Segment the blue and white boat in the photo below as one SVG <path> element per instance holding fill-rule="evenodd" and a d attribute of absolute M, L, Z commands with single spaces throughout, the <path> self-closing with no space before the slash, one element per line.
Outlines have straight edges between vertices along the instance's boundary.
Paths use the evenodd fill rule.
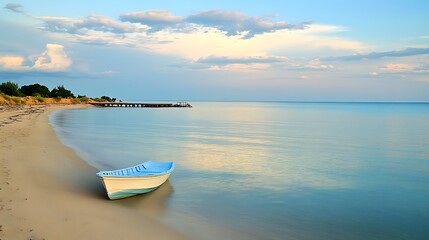
<path fill-rule="evenodd" d="M 155 190 L 167 180 L 175 166 L 173 162 L 156 162 L 148 161 L 141 164 L 127 168 L 109 171 L 99 171 L 97 174 L 101 179 L 106 190 L 109 198 L 113 200 L 115 199 L 119 199 L 149 192 Z"/>

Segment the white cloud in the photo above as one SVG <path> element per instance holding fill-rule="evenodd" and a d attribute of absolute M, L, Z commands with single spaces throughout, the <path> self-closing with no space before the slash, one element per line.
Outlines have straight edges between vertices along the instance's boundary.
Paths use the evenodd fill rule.
<path fill-rule="evenodd" d="M 25 58 L 21 56 L 0 56 L 0 65 L 3 70 L 14 71 L 29 71 L 52 72 L 60 72 L 68 70 L 72 63 L 72 60 L 68 57 L 64 51 L 64 46 L 57 44 L 46 44 L 46 50 L 42 54 L 37 57 L 32 65 L 25 65 Z"/>
<path fill-rule="evenodd" d="M 47 44 L 46 47 L 46 51 L 39 56 L 35 62 L 33 66 L 33 70 L 34 69 L 42 71 L 63 71 L 68 69 L 72 63 L 71 59 L 67 56 L 63 49 L 64 49 L 64 46 L 57 44 Z"/>
<path fill-rule="evenodd" d="M 23 57 L 19 56 L 0 56 L 0 65 L 3 69 L 16 70 L 24 70 L 26 67 L 25 68 L 24 63 L 25 59 Z"/>

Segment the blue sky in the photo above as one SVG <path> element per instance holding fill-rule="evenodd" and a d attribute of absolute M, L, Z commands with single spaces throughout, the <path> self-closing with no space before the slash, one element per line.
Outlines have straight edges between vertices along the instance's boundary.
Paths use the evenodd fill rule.
<path fill-rule="evenodd" d="M 220 100 L 265 101 L 299 100 L 316 101 L 429 101 L 429 2 L 425 1 L 189 1 L 124 1 L 109 3 L 105 1 L 77 1 L 72 2 L 52 1 L 23 1 L 15 2 L 1 1 L 0 28 L 0 81 L 10 80 L 23 85 L 37 82 L 52 87 L 63 84 L 74 92 L 91 96 L 109 95 L 126 100 Z"/>

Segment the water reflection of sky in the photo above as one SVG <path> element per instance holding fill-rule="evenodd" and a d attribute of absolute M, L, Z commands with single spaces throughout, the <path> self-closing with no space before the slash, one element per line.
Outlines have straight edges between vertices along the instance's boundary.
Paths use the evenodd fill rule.
<path fill-rule="evenodd" d="M 234 103 L 194 103 L 194 109 L 90 109 L 59 112 L 51 119 L 59 128 L 64 140 L 78 150 L 83 157 L 99 169 L 119 168 L 149 160 L 158 161 L 176 161 L 177 167 L 170 180 L 168 189 L 175 191 L 156 191 L 152 194 L 124 201 L 126 206 L 145 211 L 154 202 L 163 202 L 156 209 L 162 209 L 162 216 L 177 216 L 177 211 L 190 213 L 197 218 L 249 233 L 253 236 L 282 239 L 285 235 L 301 239 L 331 239 L 335 236 L 341 236 L 345 239 L 375 239 L 399 236 L 410 236 L 412 231 L 420 233 L 416 239 L 429 233 L 416 225 L 410 226 L 407 221 L 429 221 L 429 213 L 424 204 L 429 201 L 429 149 L 429 112 L 426 105 L 378 104 Z"/>

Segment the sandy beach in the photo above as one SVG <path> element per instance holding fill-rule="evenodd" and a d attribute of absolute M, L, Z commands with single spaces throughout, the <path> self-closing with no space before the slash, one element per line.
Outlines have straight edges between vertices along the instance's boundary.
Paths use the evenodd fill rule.
<path fill-rule="evenodd" d="M 187 239 L 188 237 L 141 212 L 137 212 L 107 199 L 103 188 L 99 180 L 96 176 L 97 169 L 90 166 L 77 156 L 73 150 L 63 145 L 56 136 L 54 131 L 48 122 L 48 116 L 50 112 L 64 108 L 74 108 L 85 107 L 85 105 L 49 105 L 19 106 L 11 107 L 0 106 L 0 239 L 151 239 Z"/>

